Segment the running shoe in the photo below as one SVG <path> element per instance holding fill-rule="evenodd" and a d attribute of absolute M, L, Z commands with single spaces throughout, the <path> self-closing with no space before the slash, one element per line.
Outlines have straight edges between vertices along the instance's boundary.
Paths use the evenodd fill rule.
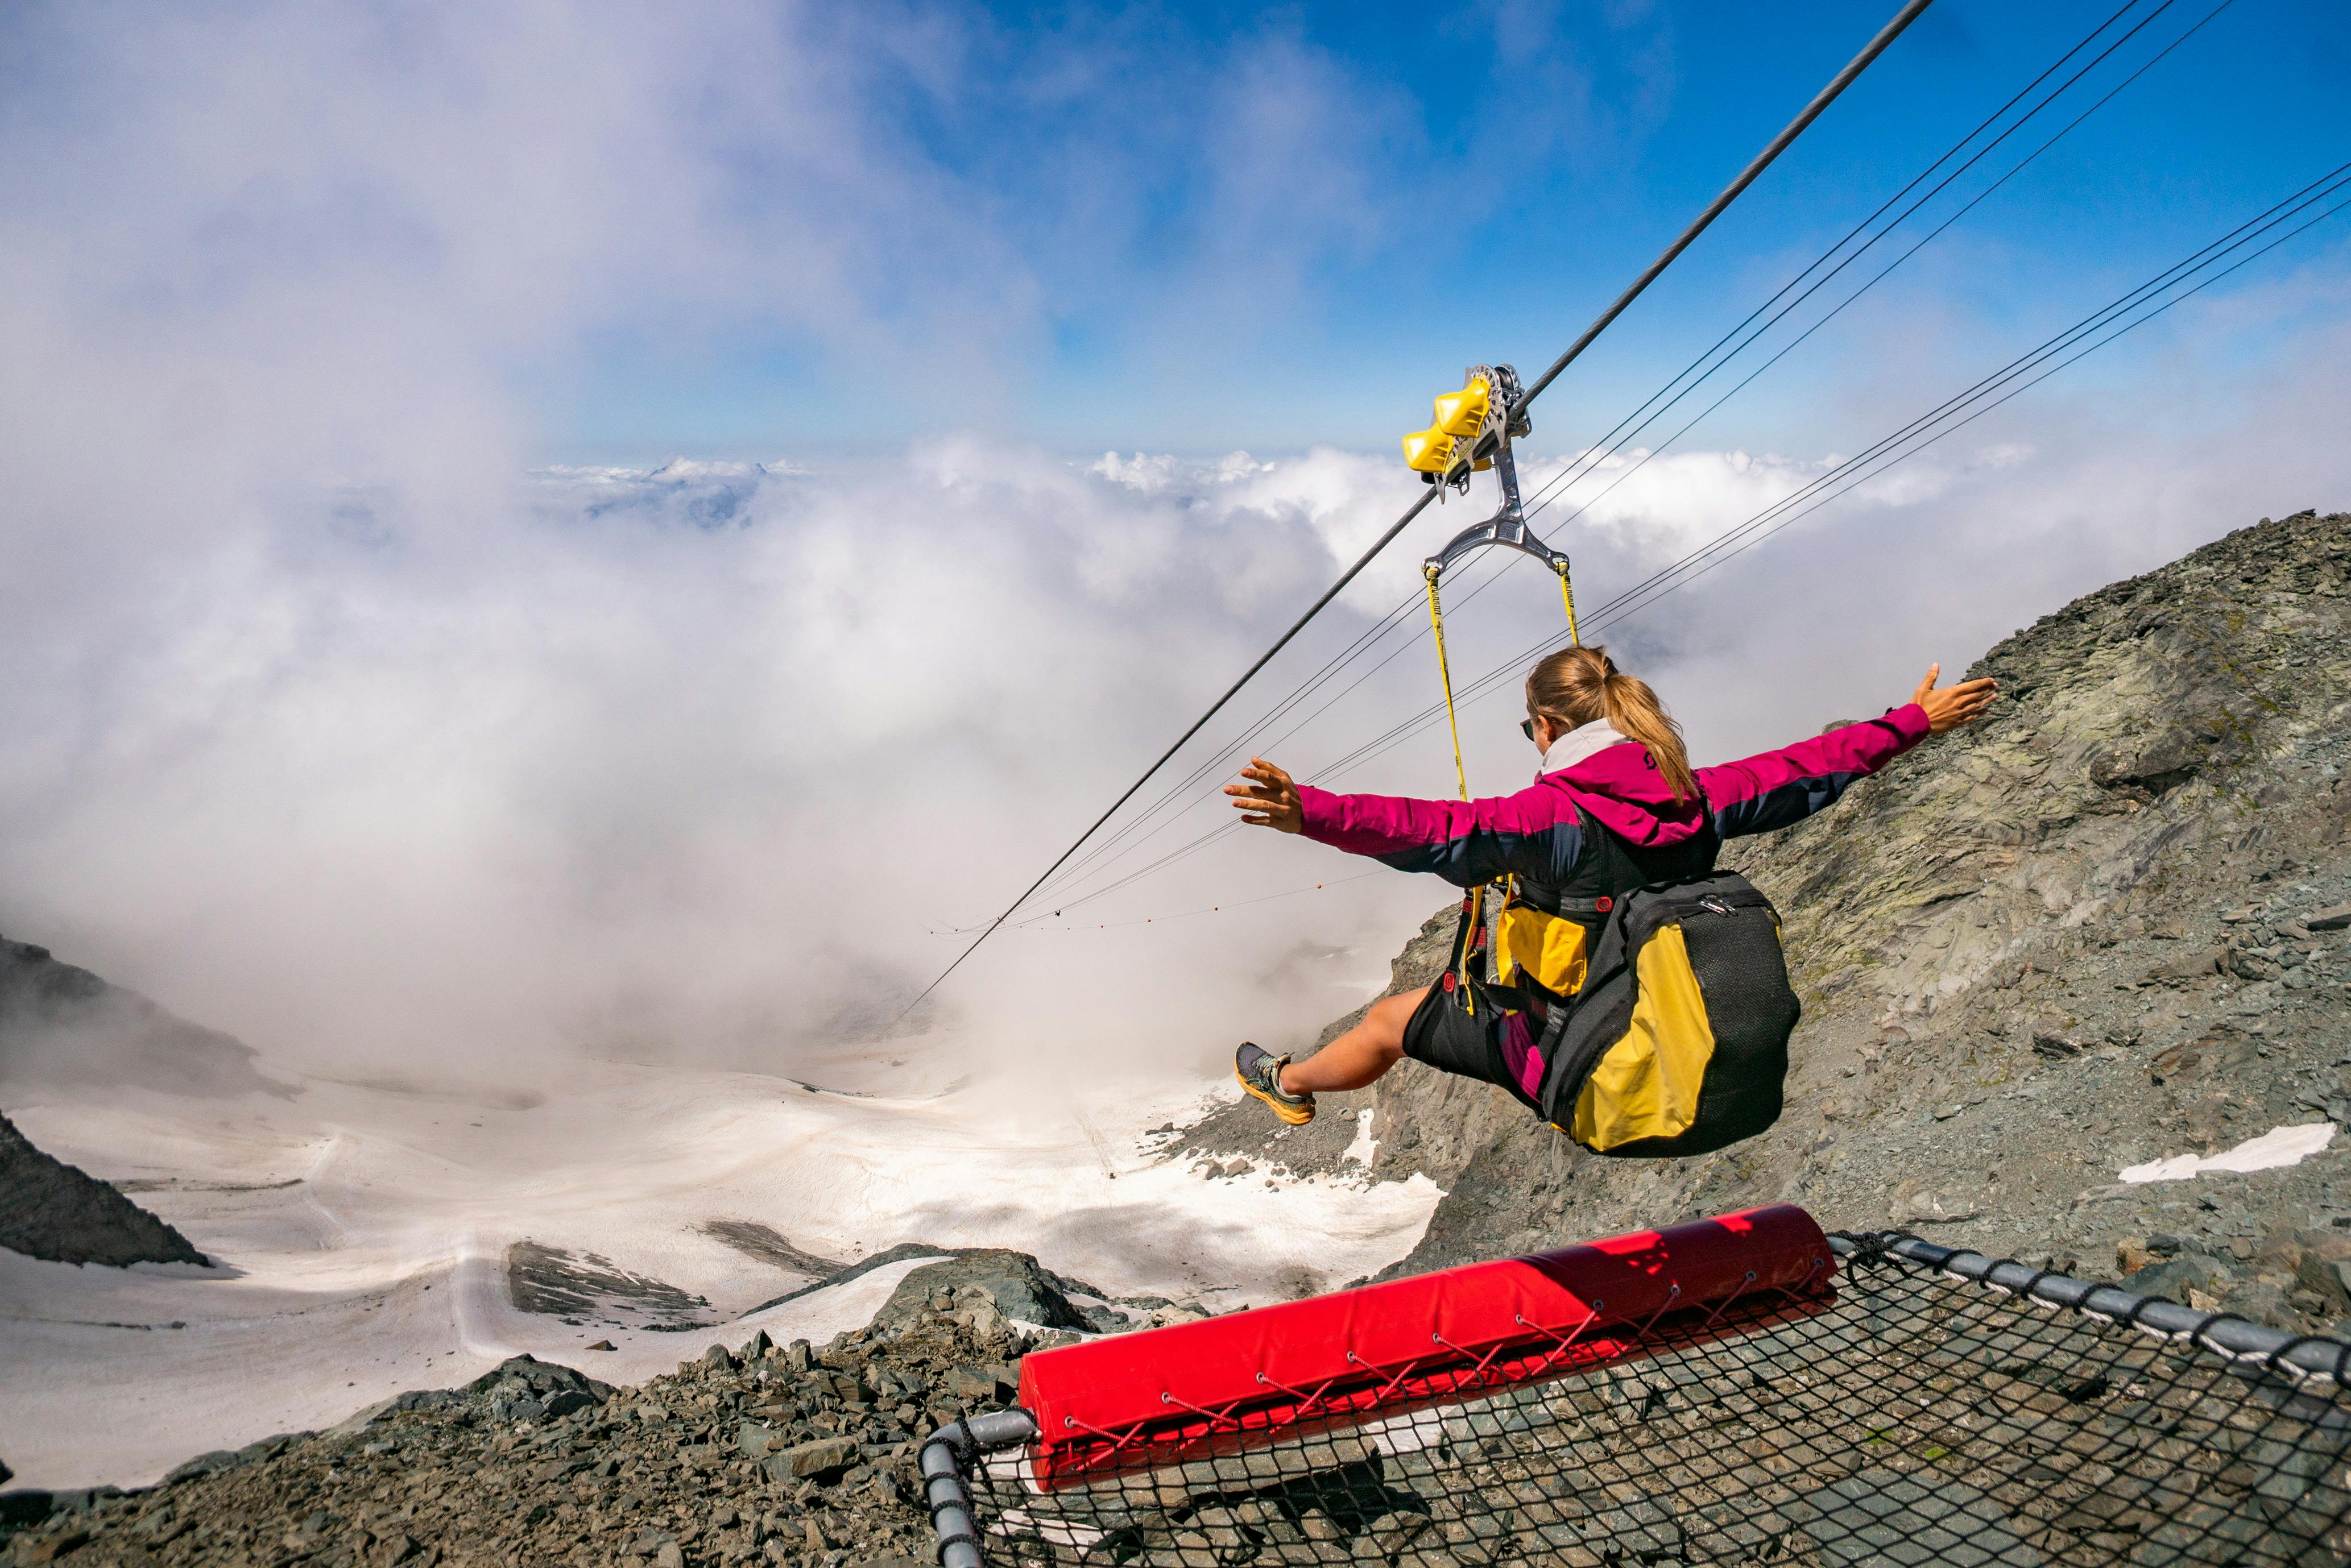
<path fill-rule="evenodd" d="M 1289 1055 L 1274 1056 L 1250 1043 L 1244 1043 L 1237 1049 L 1235 1076 L 1248 1093 L 1269 1106 L 1286 1124 L 1301 1125 L 1311 1120 L 1316 1113 L 1312 1095 L 1298 1096 L 1285 1091 L 1280 1085 L 1280 1070 L 1290 1062 Z"/>

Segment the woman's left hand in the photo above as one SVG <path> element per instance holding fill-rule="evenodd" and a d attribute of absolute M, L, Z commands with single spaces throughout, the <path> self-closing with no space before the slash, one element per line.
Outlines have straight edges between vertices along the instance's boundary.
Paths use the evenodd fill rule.
<path fill-rule="evenodd" d="M 1940 734 L 1980 718 L 1994 699 L 1998 689 L 1994 680 L 1980 679 L 1939 690 L 1937 685 L 1940 671 L 1939 663 L 1932 664 L 1911 700 L 1927 712 L 1932 733 Z"/>
<path fill-rule="evenodd" d="M 1244 813 L 1243 821 L 1250 825 L 1270 826 L 1288 834 L 1302 833 L 1303 813 L 1297 785 L 1285 771 L 1263 759 L 1252 758 L 1249 765 L 1241 770 L 1241 777 L 1249 783 L 1227 785 L 1223 793 L 1234 797 L 1233 805 Z"/>

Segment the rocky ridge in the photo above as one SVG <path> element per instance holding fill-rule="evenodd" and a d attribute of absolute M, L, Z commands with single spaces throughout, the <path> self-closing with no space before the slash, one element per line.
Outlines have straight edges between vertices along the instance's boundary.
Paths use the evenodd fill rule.
<path fill-rule="evenodd" d="M 1746 871 L 1784 911 L 1792 969 L 1805 1004 L 1783 1119 L 1767 1135 L 1694 1161 L 1632 1162 L 1585 1156 L 1499 1091 L 1405 1063 L 1377 1088 L 1378 1176 L 1428 1175 L 1448 1192 L 1402 1272 L 1415 1272 L 1783 1199 L 1803 1204 L 1833 1228 L 1907 1228 L 1943 1242 L 2033 1261 L 2300 1330 L 2351 1331 L 2351 1138 L 2286 1168 L 2125 1184 L 2119 1171 L 2166 1157 L 2219 1153 L 2276 1127 L 2351 1120 L 2351 514 L 2304 514 L 2241 530 L 2165 567 L 2089 595 L 1997 645 L 1970 673 L 1998 677 L 2003 694 L 1986 722 L 1929 742 L 1796 828 L 1729 845 L 1722 863 Z M 1392 992 L 1426 983 L 1442 967 L 1455 914 L 1449 905 L 1397 957 Z M 1204 1123 L 1214 1147 L 1285 1158 L 1263 1127 Z"/>
<path fill-rule="evenodd" d="M 315 1564 L 319 1568 L 436 1568 L 443 1564 L 778 1564 L 797 1568 L 898 1568 L 931 1559 L 930 1530 L 914 1469 L 919 1440 L 947 1421 L 1009 1404 L 1026 1351 L 1073 1339 L 1065 1324 L 1035 1324 L 1007 1314 L 1049 1303 L 1057 1287 L 1017 1254 L 997 1254 L 912 1270 L 870 1324 L 823 1344 L 775 1345 L 761 1333 L 734 1352 L 718 1345 L 670 1376 L 616 1390 L 569 1368 L 518 1356 L 461 1389 L 412 1392 L 371 1407 L 328 1432 L 284 1434 L 188 1461 L 158 1486 L 136 1491 L 0 1492 L 0 1561 L 12 1564 Z"/>
<path fill-rule="evenodd" d="M 208 1261 L 177 1230 L 131 1201 L 113 1187 L 37 1149 L 7 1118 L 0 1114 L 0 1246 L 42 1261 L 126 1266 L 137 1262 L 181 1262 L 205 1265 Z"/>
<path fill-rule="evenodd" d="M 90 971 L 57 960 L 48 949 L 0 937 L 0 1085 L 106 1091 L 129 1083 L 162 1094 L 219 1097 L 258 1092 L 290 1097 L 293 1087 L 266 1078 L 254 1067 L 255 1050 L 228 1034 L 189 1023 L 136 992 L 110 983 Z"/>

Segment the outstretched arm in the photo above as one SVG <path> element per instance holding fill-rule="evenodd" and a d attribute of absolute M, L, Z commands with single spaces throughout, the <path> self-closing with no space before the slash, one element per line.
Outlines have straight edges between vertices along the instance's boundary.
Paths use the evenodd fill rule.
<path fill-rule="evenodd" d="M 1996 683 L 1987 678 L 1938 690 L 1939 664 L 1931 666 L 1909 703 L 1888 711 L 1883 718 L 1844 727 L 1785 748 L 1698 772 L 1698 781 L 1714 812 L 1717 829 L 1725 838 L 1785 827 L 1833 804 L 1847 788 L 1933 733 L 1941 733 L 1980 717 L 1996 695 Z"/>
<path fill-rule="evenodd" d="M 1302 835 L 1349 852 L 1372 857 L 1399 870 L 1431 873 L 1468 888 L 1510 871 L 1553 881 L 1573 864 L 1580 847 L 1580 824 L 1572 811 L 1562 814 L 1560 794 L 1539 785 L 1515 795 L 1467 802 L 1345 794 L 1297 784 L 1286 772 L 1259 758 L 1242 770 L 1243 783 L 1225 787 L 1249 824 Z"/>

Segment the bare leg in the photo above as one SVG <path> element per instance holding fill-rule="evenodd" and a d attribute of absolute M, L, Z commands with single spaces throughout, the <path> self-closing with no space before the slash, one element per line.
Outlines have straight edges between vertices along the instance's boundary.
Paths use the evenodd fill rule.
<path fill-rule="evenodd" d="M 1376 1081 L 1402 1057 L 1404 1033 L 1408 1022 L 1428 991 L 1425 987 L 1375 1002 L 1358 1024 L 1305 1060 L 1293 1063 L 1281 1069 L 1281 1086 L 1286 1093 L 1300 1095 L 1357 1089 Z"/>

